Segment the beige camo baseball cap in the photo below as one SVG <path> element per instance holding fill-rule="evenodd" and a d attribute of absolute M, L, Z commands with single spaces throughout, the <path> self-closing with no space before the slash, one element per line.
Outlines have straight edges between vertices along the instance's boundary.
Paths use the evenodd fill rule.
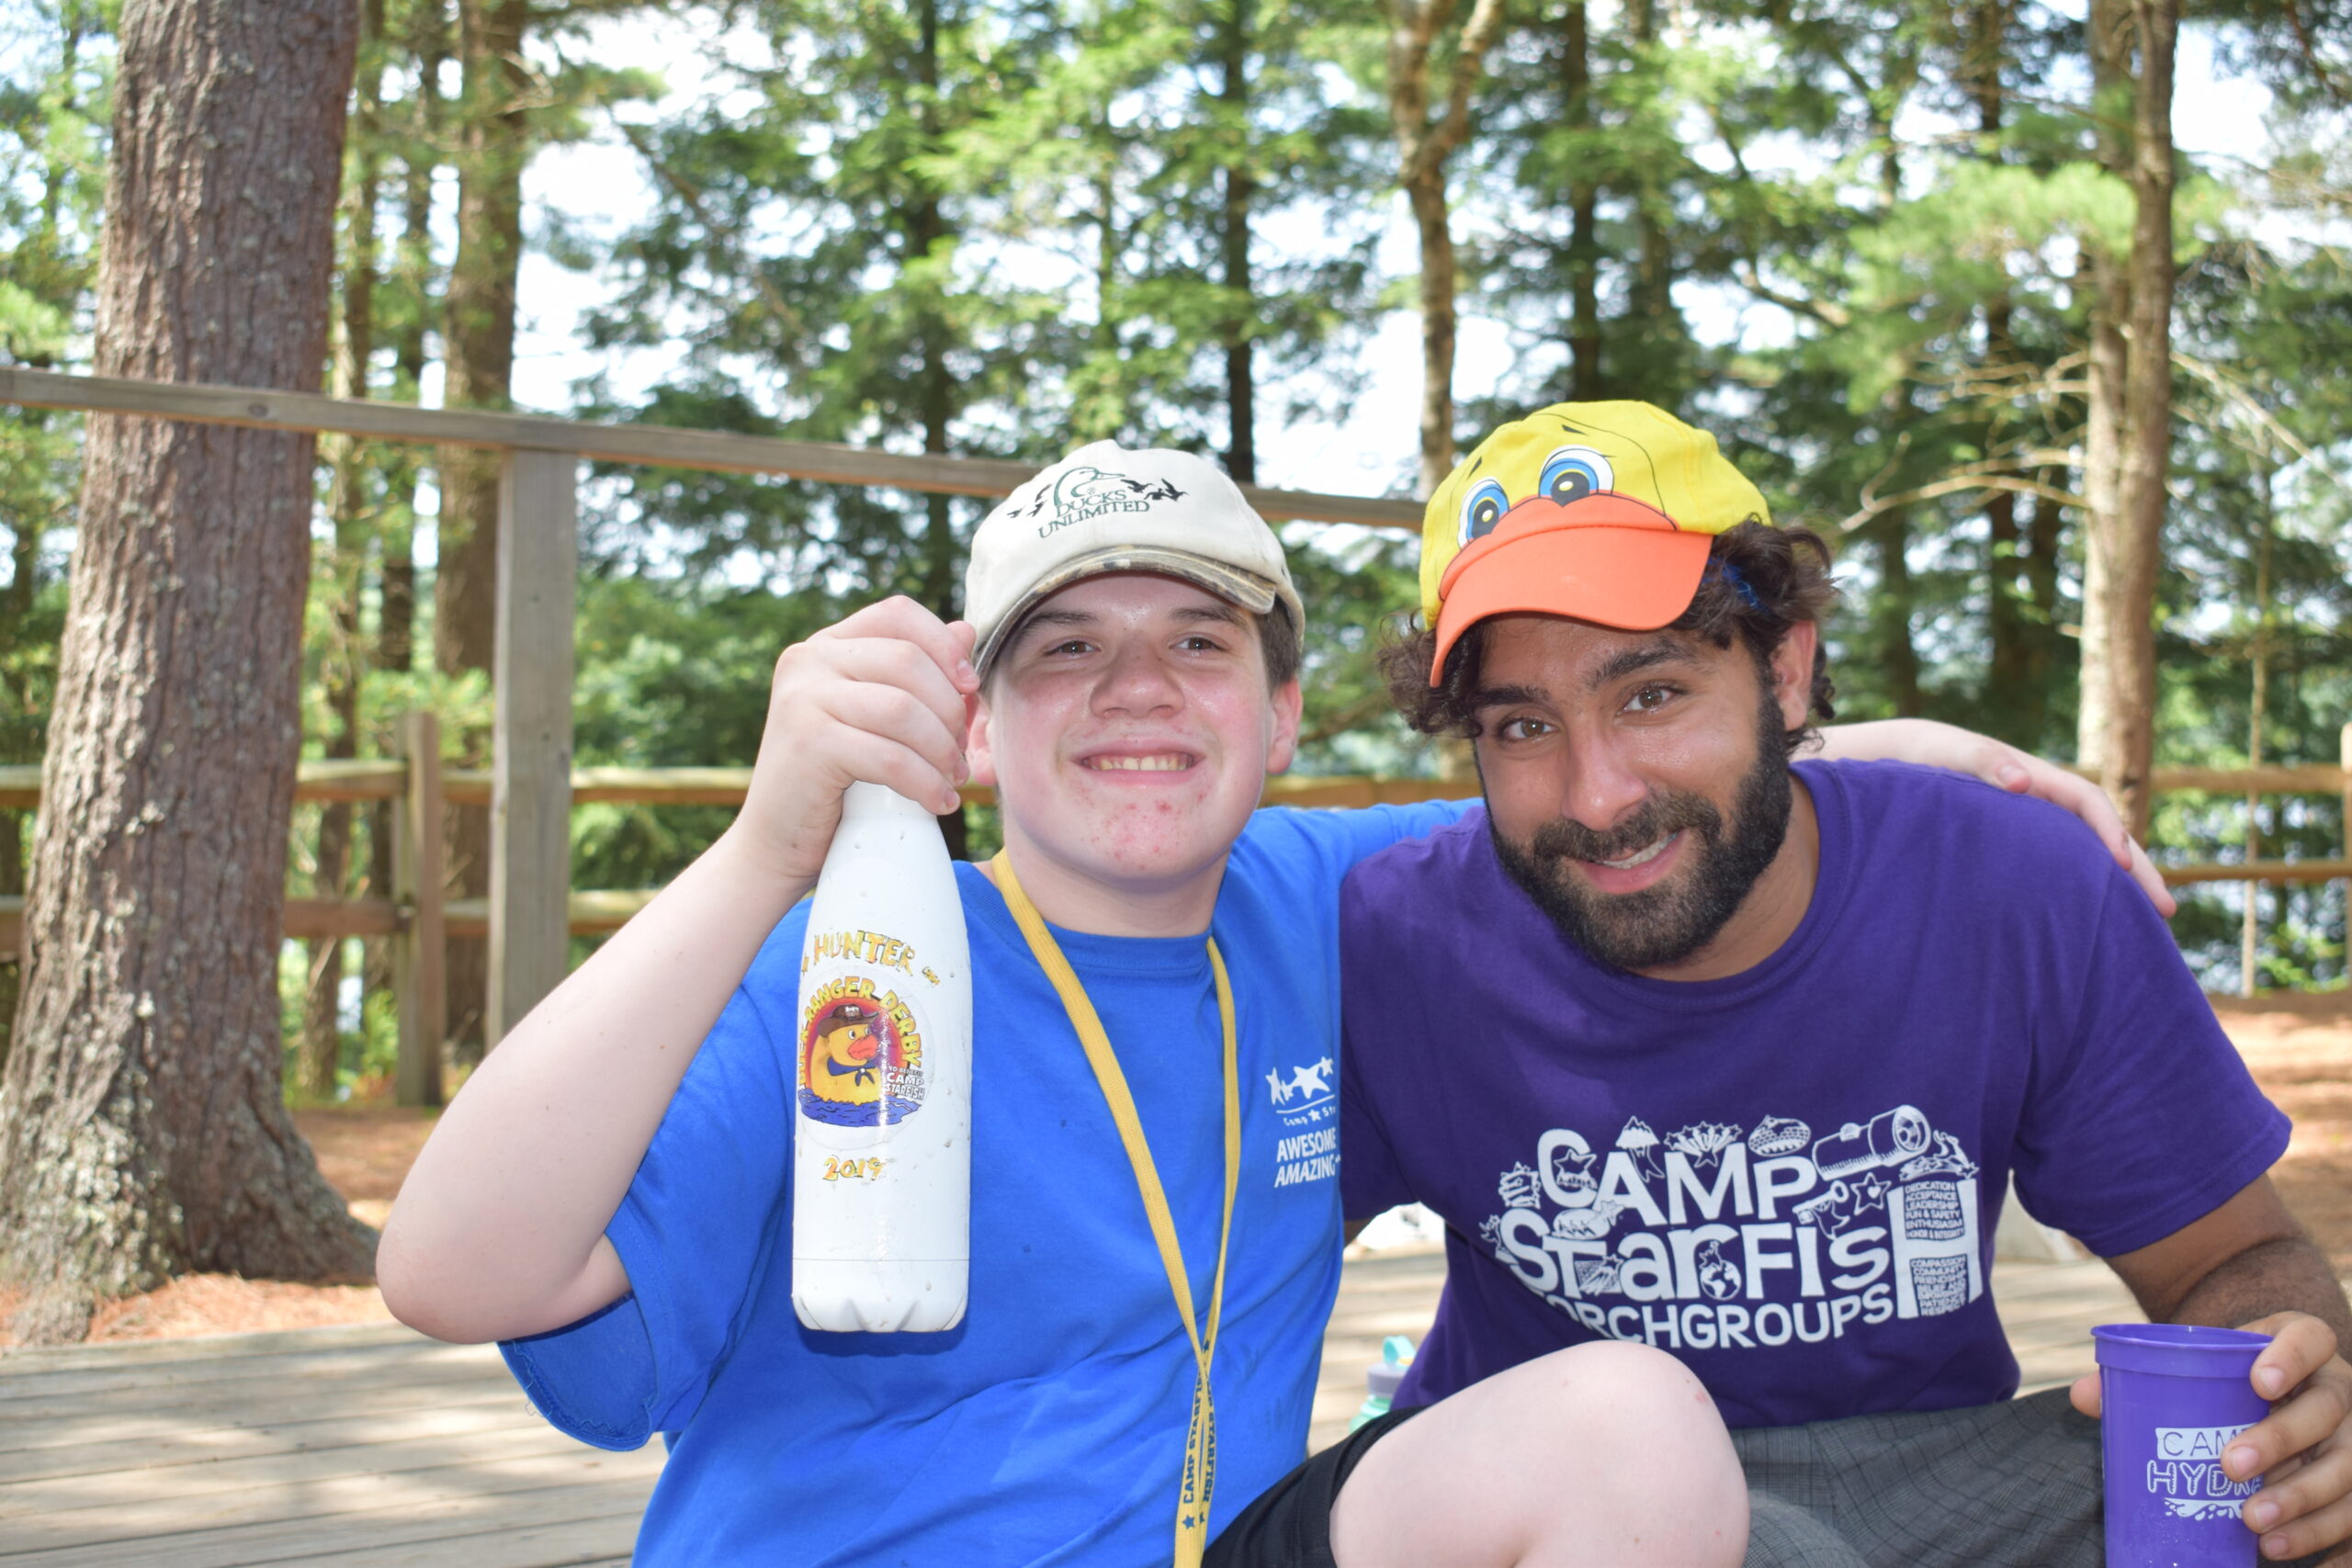
<path fill-rule="evenodd" d="M 1227 475 L 1199 456 L 1166 449 L 1129 450 L 1106 440 L 1085 446 L 1021 485 L 984 519 L 972 538 L 965 591 L 966 616 L 978 632 L 973 664 L 983 674 L 1028 611 L 1063 587 L 1093 576 L 1122 572 L 1156 572 L 1190 581 L 1258 615 L 1280 608 L 1303 627 L 1303 610 L 1277 537 Z"/>

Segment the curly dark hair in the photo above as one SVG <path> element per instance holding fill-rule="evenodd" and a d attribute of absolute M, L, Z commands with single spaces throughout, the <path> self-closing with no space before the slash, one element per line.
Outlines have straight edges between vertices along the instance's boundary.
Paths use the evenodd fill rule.
<path fill-rule="evenodd" d="M 1715 536 L 1704 572 L 1689 607 L 1666 629 L 1689 632 L 1724 649 L 1738 638 L 1769 684 L 1770 656 L 1795 624 L 1819 623 L 1838 594 L 1830 577 L 1830 551 L 1819 535 L 1804 527 L 1776 527 L 1750 519 Z M 1481 731 L 1470 701 L 1479 687 L 1485 623 L 1470 626 L 1450 649 L 1439 684 L 1428 681 L 1436 645 L 1435 629 L 1421 626 L 1380 649 L 1377 658 L 1394 704 L 1411 728 L 1426 735 L 1475 739 Z M 1827 674 L 1826 649 L 1815 648 L 1807 723 L 1784 733 L 1784 746 L 1791 756 L 1815 737 L 1817 723 L 1835 719 L 1834 686 Z"/>

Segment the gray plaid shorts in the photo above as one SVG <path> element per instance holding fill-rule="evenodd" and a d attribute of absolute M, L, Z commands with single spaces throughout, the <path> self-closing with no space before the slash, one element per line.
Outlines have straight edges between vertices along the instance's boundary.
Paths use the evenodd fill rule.
<path fill-rule="evenodd" d="M 2104 1568 L 2099 1425 L 2074 1412 L 2062 1387 L 2015 1401 L 1939 1412 L 1873 1414 L 1790 1427 L 1740 1429 L 1731 1434 L 1749 1483 L 1752 1522 L 1745 1568 Z"/>

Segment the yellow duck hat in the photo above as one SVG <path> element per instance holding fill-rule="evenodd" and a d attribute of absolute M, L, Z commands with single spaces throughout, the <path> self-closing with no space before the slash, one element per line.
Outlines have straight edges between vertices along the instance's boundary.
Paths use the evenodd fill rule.
<path fill-rule="evenodd" d="M 1668 626 L 1689 606 L 1703 571 L 1713 536 L 1745 520 L 1771 523 L 1764 496 L 1717 449 L 1715 439 L 1645 402 L 1555 403 L 1493 432 L 1439 486 L 1426 509 L 1419 575 L 1424 619 L 1438 633 L 1430 682 L 1437 685 L 1448 651 L 1467 627 L 1492 615 L 1525 611 L 1567 616 L 1623 629 L 1647 630 Z"/>

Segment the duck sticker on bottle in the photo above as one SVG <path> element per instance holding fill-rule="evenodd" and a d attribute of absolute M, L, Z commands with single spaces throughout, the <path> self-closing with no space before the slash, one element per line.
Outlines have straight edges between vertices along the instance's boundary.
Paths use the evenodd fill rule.
<path fill-rule="evenodd" d="M 876 1127 L 898 1124 L 920 1108 L 924 1097 L 922 1037 L 910 1007 L 893 990 L 880 989 L 866 976 L 849 974 L 819 987 L 805 1004 L 798 1075 L 798 1103 L 803 1113 L 819 1122 L 841 1127 Z"/>

